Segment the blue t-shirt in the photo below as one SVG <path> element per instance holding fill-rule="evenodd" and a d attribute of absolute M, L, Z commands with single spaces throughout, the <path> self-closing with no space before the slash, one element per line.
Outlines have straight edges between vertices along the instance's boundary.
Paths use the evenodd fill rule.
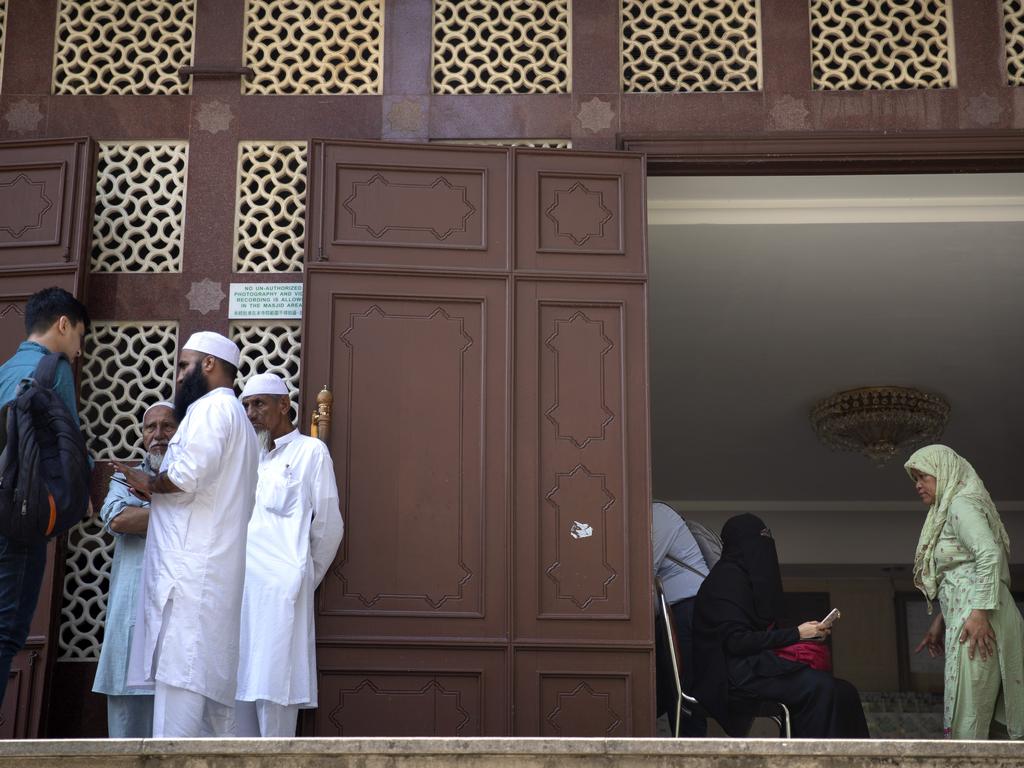
<path fill-rule="evenodd" d="M 39 362 L 50 351 L 38 342 L 26 340 L 20 344 L 15 354 L 0 366 L 0 406 L 14 399 L 19 383 L 23 380 L 32 376 Z M 77 423 L 80 427 L 72 368 L 65 359 L 58 364 L 54 388 L 66 405 Z"/>

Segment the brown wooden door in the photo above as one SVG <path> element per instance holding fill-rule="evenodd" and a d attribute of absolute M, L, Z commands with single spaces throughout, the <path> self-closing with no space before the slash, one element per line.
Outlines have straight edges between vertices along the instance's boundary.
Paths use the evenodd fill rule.
<path fill-rule="evenodd" d="M 41 288 L 57 285 L 82 298 L 88 257 L 94 173 L 94 153 L 91 139 L 80 139 L 21 142 L 0 142 L 0 362 L 7 359 L 25 337 L 24 306 L 29 296 Z M 25 648 L 15 657 L 0 714 L 0 738 L 24 738 L 40 736 L 47 678 L 54 659 L 59 606 L 59 544 L 51 543 L 42 589 Z"/>
<path fill-rule="evenodd" d="M 640 736 L 653 734 L 652 647 L 646 337 L 646 259 L 643 160 L 633 155 L 314 141 L 310 151 L 303 369 L 304 419 L 324 384 L 334 392 L 334 420 L 329 437 L 346 521 L 346 540 L 317 597 L 319 700 L 313 728 L 317 735 L 564 735 Z"/>

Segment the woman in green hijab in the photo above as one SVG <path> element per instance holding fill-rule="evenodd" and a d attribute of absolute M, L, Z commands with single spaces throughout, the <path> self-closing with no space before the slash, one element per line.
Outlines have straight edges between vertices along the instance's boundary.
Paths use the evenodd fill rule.
<path fill-rule="evenodd" d="M 926 648 L 933 657 L 945 654 L 944 697 L 944 735 L 955 739 L 1024 738 L 1024 622 L 1011 594 L 1008 564 L 1009 539 L 988 491 L 970 463 L 945 445 L 931 445 L 916 451 L 904 465 L 920 497 L 929 507 L 915 556 L 914 583 L 927 597 L 929 613 L 937 596 L 941 610 L 915 652 Z"/>

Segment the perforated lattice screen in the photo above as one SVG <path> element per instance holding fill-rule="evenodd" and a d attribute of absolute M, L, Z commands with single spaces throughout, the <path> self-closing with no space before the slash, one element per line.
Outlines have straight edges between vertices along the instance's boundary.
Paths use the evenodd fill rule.
<path fill-rule="evenodd" d="M 525 138 L 523 139 L 432 139 L 430 143 L 456 145 L 470 145 L 515 147 L 548 149 L 570 149 L 572 145 L 571 139 L 533 139 Z"/>
<path fill-rule="evenodd" d="M 246 142 L 239 145 L 236 215 L 235 270 L 241 272 L 300 272 L 303 267 L 304 230 L 306 190 L 306 144 L 301 142 Z"/>
<path fill-rule="evenodd" d="M 99 144 L 91 268 L 92 272 L 179 272 L 181 268 L 182 237 L 186 197 L 187 143 L 183 141 L 167 142 L 114 142 Z"/>
<path fill-rule="evenodd" d="M 245 16 L 244 63 L 254 69 L 255 77 L 242 83 L 243 93 L 274 94 L 341 94 L 380 93 L 383 28 L 383 0 L 247 0 Z"/>
<path fill-rule="evenodd" d="M 955 74 L 952 62 L 953 34 L 948 0 L 810 0 L 813 81 L 815 89 L 832 90 L 939 88 L 955 86 Z"/>
<path fill-rule="evenodd" d="M 1003 0 L 1003 21 L 1008 81 L 1010 86 L 1024 86 L 1024 0 Z"/>
<path fill-rule="evenodd" d="M 77 525 L 68 532 L 62 598 L 61 623 L 58 641 L 59 650 L 58 659 L 62 661 L 97 660 L 101 649 L 114 547 L 114 538 L 105 532 L 97 516 Z"/>
<path fill-rule="evenodd" d="M 172 397 L 177 338 L 177 322 L 129 322 L 95 321 L 86 337 L 83 358 L 80 414 L 90 450 L 96 459 L 134 460 L 142 457 L 140 425 L 145 408 L 154 402 Z M 74 526 L 68 534 L 59 639 L 59 659 L 65 661 L 98 659 L 102 638 L 114 545 L 112 537 L 105 533 L 97 517 Z"/>
<path fill-rule="evenodd" d="M 622 86 L 628 92 L 754 91 L 760 89 L 759 30 L 759 8 L 756 0 L 623 0 L 621 19 L 622 61 Z"/>
<path fill-rule="evenodd" d="M 125 459 L 142 458 L 140 425 L 145 408 L 156 401 L 173 397 L 178 330 L 176 322 L 128 322 L 98 321 L 93 323 L 85 340 L 81 381 L 81 417 L 89 446 L 95 459 Z"/>
<path fill-rule="evenodd" d="M 196 0 L 60 0 L 57 23 L 53 77 L 53 92 L 57 94 L 185 94 L 190 92 L 190 83 L 180 81 L 178 74 L 179 67 L 192 65 Z"/>
<path fill-rule="evenodd" d="M 435 0 L 433 15 L 433 87 L 435 93 L 563 93 L 569 91 L 570 14 L 568 0 Z"/>
<path fill-rule="evenodd" d="M 241 348 L 238 384 L 242 385 L 250 375 L 262 373 L 274 373 L 285 379 L 294 405 L 298 403 L 301 345 L 301 322 L 297 320 L 267 320 L 263 321 L 231 321 L 229 335 Z M 303 432 L 307 431 L 302 425 L 298 425 Z"/>
<path fill-rule="evenodd" d="M 5 44 L 6 34 L 6 12 L 7 0 L 0 0 L 0 92 L 2 92 L 2 82 Z"/>

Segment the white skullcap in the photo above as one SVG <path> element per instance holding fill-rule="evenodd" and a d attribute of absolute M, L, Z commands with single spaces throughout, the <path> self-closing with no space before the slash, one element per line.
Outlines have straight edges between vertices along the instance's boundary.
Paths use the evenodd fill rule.
<path fill-rule="evenodd" d="M 158 401 L 148 406 L 145 410 L 143 414 L 143 421 L 147 414 L 153 409 L 157 407 L 164 407 L 174 411 L 174 404 L 169 401 Z"/>
<path fill-rule="evenodd" d="M 267 395 L 286 396 L 289 394 L 287 386 L 283 379 L 276 375 L 271 373 L 252 375 L 247 381 L 241 395 L 242 399 L 252 396 L 263 394 Z"/>
<path fill-rule="evenodd" d="M 237 345 L 226 337 L 218 333 L 207 331 L 201 331 L 192 334 L 182 349 L 195 351 L 214 356 L 237 367 L 240 359 L 240 351 Z"/>

